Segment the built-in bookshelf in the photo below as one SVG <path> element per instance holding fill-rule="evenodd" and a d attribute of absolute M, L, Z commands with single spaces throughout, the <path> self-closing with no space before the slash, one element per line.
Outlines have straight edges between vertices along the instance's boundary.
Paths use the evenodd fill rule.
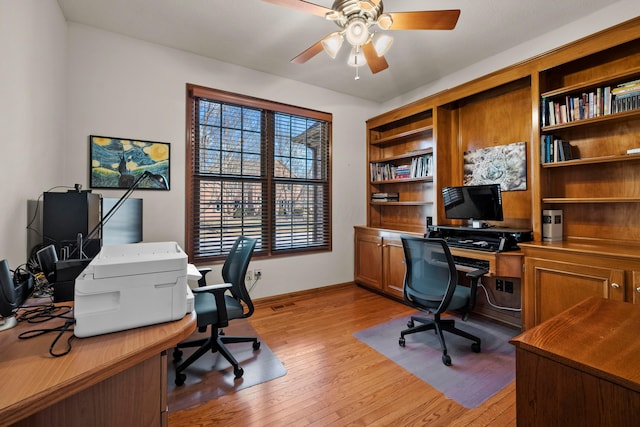
<path fill-rule="evenodd" d="M 640 219 L 630 213 L 640 208 L 640 188 L 637 183 L 640 178 L 640 156 L 635 151 L 640 145 L 640 44 L 634 41 L 607 48 L 586 56 L 561 63 L 540 72 L 540 110 L 541 166 L 545 173 L 541 175 L 540 209 L 562 209 L 564 216 L 564 240 L 591 238 L 595 239 L 636 240 L 640 237 Z M 558 148 L 564 145 L 571 148 L 564 151 Z"/>
<path fill-rule="evenodd" d="M 368 122 L 368 162 L 369 166 L 368 207 L 368 226 L 413 232 L 425 230 L 425 218 L 433 213 L 433 177 L 435 165 L 433 147 L 433 127 L 431 109 L 378 123 L 375 117 Z"/>

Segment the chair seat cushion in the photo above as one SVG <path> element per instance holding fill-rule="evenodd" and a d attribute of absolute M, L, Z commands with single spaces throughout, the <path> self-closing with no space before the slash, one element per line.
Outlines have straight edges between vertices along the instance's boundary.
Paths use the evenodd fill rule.
<path fill-rule="evenodd" d="M 210 293 L 207 292 L 194 295 L 195 310 L 197 314 L 197 327 L 212 325 L 218 323 L 218 315 L 217 308 L 214 296 Z M 230 320 L 244 317 L 244 309 L 240 303 L 229 295 L 224 295 L 227 311 L 228 320 Z"/>

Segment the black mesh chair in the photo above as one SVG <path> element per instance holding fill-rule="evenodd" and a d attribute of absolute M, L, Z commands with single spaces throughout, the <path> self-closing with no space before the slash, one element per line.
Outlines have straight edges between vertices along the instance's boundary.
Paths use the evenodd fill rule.
<path fill-rule="evenodd" d="M 204 339 L 179 343 L 174 350 L 173 355 L 174 363 L 182 358 L 182 348 L 189 347 L 199 347 L 196 351 L 175 369 L 176 373 L 175 385 L 183 385 L 187 376 L 182 372 L 199 358 L 209 351 L 218 352 L 233 366 L 236 380 L 242 376 L 244 372 L 234 357 L 224 345 L 228 343 L 252 342 L 254 351 L 260 349 L 260 343 L 256 337 L 248 337 L 226 336 L 221 329 L 227 326 L 230 320 L 250 317 L 254 311 L 254 307 L 245 285 L 245 275 L 257 240 L 241 236 L 234 243 L 226 259 L 222 269 L 222 276 L 225 283 L 217 285 L 206 285 L 206 275 L 211 269 L 201 269 L 202 278 L 198 281 L 199 287 L 193 289 L 195 300 L 195 309 L 197 317 L 197 325 L 200 332 L 204 332 L 210 326 L 210 336 Z"/>
<path fill-rule="evenodd" d="M 471 348 L 473 352 L 481 352 L 481 339 L 457 328 L 453 319 L 441 319 L 441 314 L 448 310 L 460 310 L 464 313 L 463 320 L 467 317 L 469 312 L 475 305 L 477 287 L 480 277 L 488 272 L 484 269 L 479 269 L 466 274 L 470 279 L 470 287 L 458 286 L 458 275 L 454 261 L 447 244 L 444 239 L 428 238 L 401 237 L 405 256 L 406 268 L 403 293 L 405 302 L 421 311 L 433 313 L 433 318 L 427 318 L 413 315 L 407 325 L 409 329 L 401 331 L 399 344 L 404 347 L 406 335 L 433 329 L 438 336 L 442 351 L 442 361 L 446 366 L 451 366 L 451 358 L 448 354 L 443 334 L 446 331 L 473 341 Z M 416 326 L 415 323 L 420 321 L 421 325 Z"/>

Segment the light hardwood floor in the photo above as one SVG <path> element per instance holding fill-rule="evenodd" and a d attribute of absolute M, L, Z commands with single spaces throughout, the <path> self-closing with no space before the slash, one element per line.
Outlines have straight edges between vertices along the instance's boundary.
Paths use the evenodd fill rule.
<path fill-rule="evenodd" d="M 213 426 L 417 426 L 516 426 L 515 381 L 476 409 L 466 409 L 353 337 L 355 332 L 410 313 L 412 308 L 353 285 L 347 285 L 328 288 L 320 292 L 260 302 L 250 321 L 262 339 L 282 361 L 288 371 L 285 376 L 219 398 L 192 409 L 168 414 L 171 427 Z"/>

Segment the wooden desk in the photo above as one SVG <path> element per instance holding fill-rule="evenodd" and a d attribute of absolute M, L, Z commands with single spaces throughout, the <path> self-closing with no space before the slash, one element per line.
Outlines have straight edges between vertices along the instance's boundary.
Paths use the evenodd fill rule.
<path fill-rule="evenodd" d="M 592 297 L 514 338 L 511 342 L 516 348 L 516 401 L 518 426 L 637 426 L 640 414 L 640 342 L 637 337 L 640 329 L 640 308 L 628 303 Z"/>
<path fill-rule="evenodd" d="M 166 350 L 189 336 L 195 329 L 195 313 L 191 313 L 180 320 L 119 332 L 86 338 L 73 338 L 71 352 L 64 356 L 55 358 L 49 355 L 49 347 L 55 336 L 54 332 L 26 340 L 18 340 L 18 334 L 29 329 L 54 327 L 64 322 L 55 320 L 39 324 L 20 323 L 17 327 L 0 333 L 0 425 L 59 426 L 146 426 L 167 424 L 167 402 L 166 398 L 167 370 Z M 64 340 L 60 348 L 65 348 L 67 333 Z"/>

